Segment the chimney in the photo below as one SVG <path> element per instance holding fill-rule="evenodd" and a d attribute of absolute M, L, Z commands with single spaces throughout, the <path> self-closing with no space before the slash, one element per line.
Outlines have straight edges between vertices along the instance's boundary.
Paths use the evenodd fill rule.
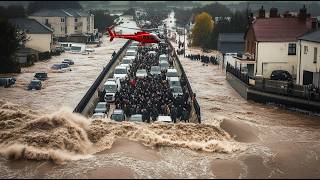
<path fill-rule="evenodd" d="M 312 31 L 316 31 L 318 29 L 318 25 L 317 18 L 312 18 L 311 21 L 311 25 Z"/>
<path fill-rule="evenodd" d="M 299 11 L 299 15 L 298 16 L 299 20 L 304 21 L 306 21 L 307 17 L 307 10 L 304 4 L 303 9 L 302 7 Z"/>
<path fill-rule="evenodd" d="M 259 10 L 259 14 L 258 18 L 265 18 L 265 9 L 264 11 L 263 6 L 261 6 L 261 8 Z"/>
<path fill-rule="evenodd" d="M 276 8 L 271 8 L 270 11 L 270 18 L 274 18 L 279 17 L 278 14 L 278 9 Z"/>

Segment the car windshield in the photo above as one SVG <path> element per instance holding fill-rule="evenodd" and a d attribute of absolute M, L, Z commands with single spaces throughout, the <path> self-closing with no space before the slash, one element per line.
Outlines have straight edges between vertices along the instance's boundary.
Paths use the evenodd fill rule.
<path fill-rule="evenodd" d="M 63 63 L 60 65 L 64 68 L 70 67 L 69 66 L 69 65 L 65 63 Z"/>
<path fill-rule="evenodd" d="M 160 67 L 157 66 L 153 67 L 155 66 L 151 67 L 151 71 L 155 72 L 159 72 L 160 71 Z"/>
<path fill-rule="evenodd" d="M 112 117 L 112 119 L 118 121 L 123 120 L 123 115 L 121 114 L 113 114 Z"/>
<path fill-rule="evenodd" d="M 128 56 L 135 56 L 137 54 L 133 51 L 130 51 L 125 54 Z"/>
<path fill-rule="evenodd" d="M 174 93 L 182 93 L 182 89 L 179 87 L 176 87 L 172 88 Z"/>
<path fill-rule="evenodd" d="M 142 69 L 141 70 L 137 70 L 137 73 L 142 74 L 146 74 L 146 70 Z"/>
<path fill-rule="evenodd" d="M 126 72 L 127 74 L 126 69 L 116 69 L 115 72 L 115 74 L 126 74 Z"/>
<path fill-rule="evenodd" d="M 170 86 L 181 86 L 180 81 L 170 81 L 169 84 L 170 82 Z"/>
<path fill-rule="evenodd" d="M 131 60 L 129 59 L 124 59 L 122 63 L 123 64 L 130 64 L 131 62 Z"/>
<path fill-rule="evenodd" d="M 96 107 L 97 108 L 106 108 L 106 105 L 101 103 L 98 103 Z"/>
<path fill-rule="evenodd" d="M 167 72 L 167 77 L 177 77 L 177 72 Z"/>
<path fill-rule="evenodd" d="M 105 88 L 106 92 L 111 93 L 118 91 L 117 90 L 117 86 L 115 85 L 107 85 Z"/>
<path fill-rule="evenodd" d="M 132 116 L 131 116 L 130 120 L 133 121 L 142 121 L 142 116 L 140 115 L 134 115 Z"/>

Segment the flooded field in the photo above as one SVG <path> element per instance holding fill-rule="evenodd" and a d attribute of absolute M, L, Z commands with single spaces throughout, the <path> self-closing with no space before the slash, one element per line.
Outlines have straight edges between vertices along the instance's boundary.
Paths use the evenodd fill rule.
<path fill-rule="evenodd" d="M 0 89 L 0 178 L 7 178 L 307 178 L 320 178 L 320 142 L 320 125 L 319 118 L 310 116 L 244 100 L 232 88 L 225 79 L 225 73 L 217 66 L 211 64 L 204 66 L 201 62 L 189 60 L 179 56 L 183 66 L 201 107 L 202 124 L 163 124 L 159 123 L 151 124 L 118 123 L 107 120 L 93 120 L 72 113 L 73 109 L 100 72 L 102 68 L 110 59 L 112 52 L 120 48 L 127 40 L 116 39 L 111 43 L 105 38 L 102 47 L 95 48 L 95 52 L 89 55 L 78 55 L 65 53 L 46 62 L 40 62 L 31 67 L 23 69 L 23 73 L 16 75 L 17 82 L 14 88 Z M 63 73 L 48 73 L 49 78 L 44 84 L 44 89 L 40 91 L 27 91 L 26 86 L 33 76 L 34 72 L 41 70 L 48 71 L 52 64 L 62 61 L 64 57 L 74 59 L 75 63 L 71 72 Z M 186 53 L 196 53 L 194 49 L 188 48 Z"/>

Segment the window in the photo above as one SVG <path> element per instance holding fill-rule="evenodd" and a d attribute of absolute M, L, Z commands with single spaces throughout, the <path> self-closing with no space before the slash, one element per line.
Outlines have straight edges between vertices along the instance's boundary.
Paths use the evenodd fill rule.
<path fill-rule="evenodd" d="M 317 47 L 314 47 L 314 59 L 313 63 L 317 63 Z"/>
<path fill-rule="evenodd" d="M 73 19 L 76 21 L 74 22 L 78 22 L 78 19 L 77 18 Z"/>
<path fill-rule="evenodd" d="M 74 30 L 75 28 L 75 32 L 77 30 L 77 26 L 75 26 Z"/>
<path fill-rule="evenodd" d="M 61 22 L 64 22 L 64 18 L 61 18 Z"/>
<path fill-rule="evenodd" d="M 288 55 L 296 55 L 296 44 L 294 43 L 289 43 L 288 51 Z"/>
<path fill-rule="evenodd" d="M 63 32 L 63 27 L 61 27 L 61 32 Z"/>
<path fill-rule="evenodd" d="M 308 50 L 308 46 L 304 46 L 304 54 L 307 54 Z"/>
<path fill-rule="evenodd" d="M 45 19 L 45 24 L 49 24 L 48 21 L 48 19 Z"/>

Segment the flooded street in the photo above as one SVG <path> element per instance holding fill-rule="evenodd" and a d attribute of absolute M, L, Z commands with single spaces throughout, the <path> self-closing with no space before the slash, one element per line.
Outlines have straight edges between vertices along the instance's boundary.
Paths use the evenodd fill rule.
<path fill-rule="evenodd" d="M 227 82 L 224 71 L 215 65 L 204 66 L 201 62 L 179 57 L 201 108 L 202 124 L 189 124 L 185 123 L 171 124 L 156 123 L 152 124 L 118 123 L 105 120 L 94 120 L 71 113 L 74 108 L 101 71 L 111 58 L 111 54 L 121 48 L 126 40 L 116 38 L 112 43 L 105 37 L 102 47 L 96 48 L 94 53 L 87 55 L 80 55 L 65 53 L 46 62 L 38 62 L 33 67 L 24 68 L 22 73 L 15 76 L 17 80 L 15 87 L 6 89 L 0 87 L 0 178 L 7 178 L 320 178 L 320 121 L 319 117 L 313 117 L 271 106 L 256 103 L 244 100 Z M 49 78 L 44 84 L 44 88 L 40 91 L 27 91 L 26 87 L 36 71 L 47 71 Z M 52 64 L 60 62 L 65 58 L 72 58 L 75 62 L 71 72 L 61 73 L 50 73 L 49 69 Z M 125 26 L 136 27 L 135 23 L 131 20 L 125 19 Z M 195 49 L 187 48 L 187 53 L 198 53 Z M 128 31 L 124 29 L 122 33 L 130 33 L 136 30 Z"/>

